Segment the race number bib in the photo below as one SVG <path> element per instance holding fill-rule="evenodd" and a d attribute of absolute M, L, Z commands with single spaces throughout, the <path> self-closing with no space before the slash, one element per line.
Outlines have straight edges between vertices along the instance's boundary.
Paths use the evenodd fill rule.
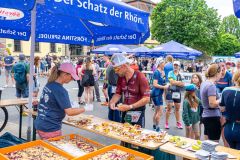
<path fill-rule="evenodd" d="M 128 111 L 126 114 L 127 117 L 131 117 L 131 123 L 137 123 L 138 122 L 142 112 L 140 111 Z"/>
<path fill-rule="evenodd" d="M 112 86 L 112 93 L 116 93 L 116 86 Z"/>
<path fill-rule="evenodd" d="M 172 99 L 180 99 L 180 92 L 172 92 Z"/>

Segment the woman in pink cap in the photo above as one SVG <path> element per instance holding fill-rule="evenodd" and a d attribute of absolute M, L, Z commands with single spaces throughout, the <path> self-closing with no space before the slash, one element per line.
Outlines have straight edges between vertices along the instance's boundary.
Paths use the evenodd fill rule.
<path fill-rule="evenodd" d="M 39 135 L 41 139 L 47 139 L 59 136 L 61 135 L 62 120 L 64 119 L 65 115 L 72 116 L 80 114 L 86 111 L 90 111 L 93 109 L 88 107 L 82 108 L 72 108 L 71 104 L 67 90 L 63 87 L 63 84 L 67 84 L 73 80 L 77 80 L 79 79 L 76 73 L 76 71 L 74 67 L 71 63 L 62 63 L 61 65 L 57 65 L 52 68 L 50 77 L 49 78 L 47 83 L 43 89 L 42 94 L 40 98 L 40 102 L 38 106 L 38 115 L 35 121 L 34 120 L 36 130 Z"/>

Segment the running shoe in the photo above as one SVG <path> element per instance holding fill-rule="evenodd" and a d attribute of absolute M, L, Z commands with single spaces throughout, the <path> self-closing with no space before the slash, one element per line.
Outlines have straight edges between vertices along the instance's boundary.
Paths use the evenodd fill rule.
<path fill-rule="evenodd" d="M 168 123 L 165 123 L 165 129 L 169 129 L 169 127 Z"/>
<path fill-rule="evenodd" d="M 177 122 L 177 128 L 179 129 L 183 129 L 181 122 Z"/>

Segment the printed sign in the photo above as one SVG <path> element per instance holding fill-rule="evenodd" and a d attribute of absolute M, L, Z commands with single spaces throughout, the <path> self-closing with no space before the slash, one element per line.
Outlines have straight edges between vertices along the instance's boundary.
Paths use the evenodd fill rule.
<path fill-rule="evenodd" d="M 14 9 L 4 8 L 0 8 L 0 19 L 9 20 L 15 20 L 20 19 L 24 17 L 24 13 L 22 11 Z"/>

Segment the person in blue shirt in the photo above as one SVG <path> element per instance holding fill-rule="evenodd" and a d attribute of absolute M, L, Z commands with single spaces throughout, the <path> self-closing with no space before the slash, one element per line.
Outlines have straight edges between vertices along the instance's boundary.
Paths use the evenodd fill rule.
<path fill-rule="evenodd" d="M 9 85 L 9 76 L 12 80 L 12 86 L 15 87 L 15 82 L 13 77 L 11 73 L 14 62 L 14 60 L 13 55 L 12 57 L 10 52 L 9 55 L 4 58 L 4 62 L 5 70 L 6 83 L 5 87 L 8 87 Z"/>
<path fill-rule="evenodd" d="M 158 58 L 156 61 L 156 65 L 157 69 L 154 71 L 153 78 L 153 88 L 151 92 L 151 97 L 153 101 L 155 108 L 155 112 L 153 116 L 153 129 L 158 132 L 160 131 L 159 122 L 160 122 L 160 118 L 162 114 L 163 98 L 164 89 L 166 89 L 170 86 L 169 85 L 165 85 L 165 75 L 163 69 L 165 64 L 163 59 L 162 58 Z"/>
<path fill-rule="evenodd" d="M 38 115 L 35 121 L 34 120 L 36 130 L 39 135 L 41 139 L 47 139 L 59 136 L 61 136 L 62 119 L 64 119 L 65 115 L 72 116 L 80 114 L 86 111 L 92 111 L 93 108 L 90 106 L 86 106 L 83 108 L 72 108 L 72 107 L 67 90 L 63 86 L 63 84 L 66 84 L 73 80 L 78 80 L 79 78 L 76 73 L 74 66 L 70 63 L 63 63 L 60 65 L 58 64 L 52 68 L 50 76 L 47 83 L 43 89 L 38 107 Z"/>
<path fill-rule="evenodd" d="M 231 73 L 228 71 L 227 71 L 225 62 L 220 62 L 219 65 L 220 66 L 222 71 L 221 78 L 220 77 L 219 81 L 216 82 L 217 91 L 220 95 L 221 94 L 225 87 L 229 87 L 232 86 L 232 73 Z"/>
<path fill-rule="evenodd" d="M 219 105 L 223 107 L 224 111 L 225 111 L 224 116 L 226 118 L 226 122 L 224 126 L 224 136 L 230 147 L 234 149 L 240 150 L 240 72 L 236 72 L 233 77 L 233 81 L 235 84 L 235 86 L 229 87 L 227 87 L 223 90 L 222 95 L 221 101 Z"/>
<path fill-rule="evenodd" d="M 174 60 L 172 56 L 170 55 L 169 54 L 166 58 L 166 62 L 167 62 L 164 67 L 164 72 L 166 76 L 166 82 L 169 82 L 168 77 L 168 73 L 171 71 L 173 71 L 173 62 Z"/>
<path fill-rule="evenodd" d="M 224 60 L 220 61 L 219 60 L 218 64 L 221 68 L 221 75 L 220 79 L 216 82 L 217 92 L 220 97 L 221 97 L 222 91 L 227 87 L 233 86 L 232 85 L 232 72 L 231 74 L 228 70 L 227 72 L 226 64 Z M 230 146 L 228 145 L 226 139 L 225 141 L 224 130 L 222 130 L 222 137 L 224 144 L 225 148 L 226 147 Z M 222 116 L 221 119 L 221 125 L 224 125 L 226 121 L 224 116 Z M 225 114 L 223 111 L 223 115 Z"/>

